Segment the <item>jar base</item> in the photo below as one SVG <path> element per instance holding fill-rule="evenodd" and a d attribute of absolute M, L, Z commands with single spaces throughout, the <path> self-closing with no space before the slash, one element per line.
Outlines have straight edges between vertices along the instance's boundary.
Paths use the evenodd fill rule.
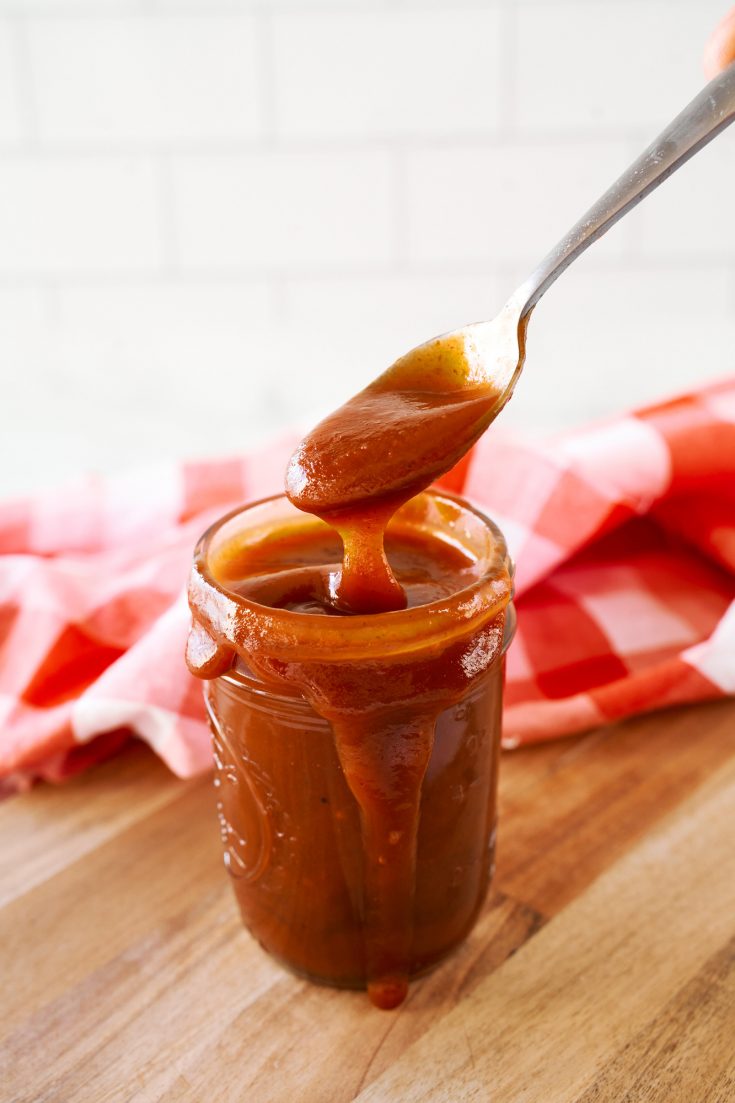
<path fill-rule="evenodd" d="M 369 982 L 367 978 L 344 979 L 327 977 L 300 968 L 279 955 L 270 951 L 259 942 L 257 943 L 264 954 L 286 972 L 299 979 L 304 980 L 321 987 L 345 991 L 355 991 L 364 992 L 369 990 Z M 453 947 L 435 960 L 409 973 L 406 978 L 409 984 L 432 973 L 450 957 L 456 947 Z M 245 932 L 252 937 L 251 932 Z"/>

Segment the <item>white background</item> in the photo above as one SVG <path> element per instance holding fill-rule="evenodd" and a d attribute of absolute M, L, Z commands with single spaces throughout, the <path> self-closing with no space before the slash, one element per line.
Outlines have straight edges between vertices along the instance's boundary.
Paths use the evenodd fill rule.
<path fill-rule="evenodd" d="M 306 424 L 345 398 L 409 347 L 435 334 L 493 314 L 531 266 L 703 83 L 700 61 L 705 38 L 727 8 L 727 0 L 26 0 L 0 0 L 0 494 L 13 494 L 59 483 L 85 470 L 116 471 L 173 457 L 219 454 L 251 447 L 287 427 Z M 541 303 L 531 324 L 527 368 L 502 423 L 528 433 L 548 433 L 735 370 L 735 127 L 731 128 L 577 263 Z"/>

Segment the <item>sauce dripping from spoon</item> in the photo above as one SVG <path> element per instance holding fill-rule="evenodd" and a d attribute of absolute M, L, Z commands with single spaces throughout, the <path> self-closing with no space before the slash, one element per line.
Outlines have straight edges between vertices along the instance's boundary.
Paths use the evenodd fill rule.
<path fill-rule="evenodd" d="M 295 506 L 320 517 L 338 531 L 343 543 L 343 564 L 330 580 L 330 597 L 339 611 L 359 614 L 404 609 L 407 599 L 384 554 L 385 527 L 398 508 L 446 472 L 469 450 L 507 401 L 524 359 L 526 322 L 503 344 L 513 349 L 499 357 L 496 346 L 502 313 L 493 323 L 483 323 L 436 338 L 412 350 L 312 430 L 300 443 L 287 465 L 286 493 Z"/>

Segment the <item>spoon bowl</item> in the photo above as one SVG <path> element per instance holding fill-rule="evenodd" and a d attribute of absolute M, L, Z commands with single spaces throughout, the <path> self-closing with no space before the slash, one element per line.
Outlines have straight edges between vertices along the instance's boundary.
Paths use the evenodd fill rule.
<path fill-rule="evenodd" d="M 520 306 L 512 299 L 494 320 L 472 324 L 419 345 L 396 362 L 355 397 L 322 421 L 300 444 L 289 461 L 286 478 L 287 494 L 295 505 L 335 523 L 340 514 L 369 499 L 375 508 L 390 505 L 392 511 L 448 470 L 481 435 L 509 399 L 525 358 L 525 336 L 528 314 L 522 319 Z M 410 464 L 406 463 L 407 442 L 410 442 Z"/>

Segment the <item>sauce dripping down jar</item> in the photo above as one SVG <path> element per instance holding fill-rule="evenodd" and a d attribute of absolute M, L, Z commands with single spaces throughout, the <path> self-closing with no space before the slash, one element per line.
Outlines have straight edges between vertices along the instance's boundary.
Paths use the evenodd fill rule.
<path fill-rule="evenodd" d="M 219 817 L 226 863 L 246 926 L 268 952 L 297 973 L 331 985 L 367 989 L 373 1004 L 390 1009 L 404 1000 L 409 979 L 429 970 L 460 943 L 475 923 L 492 874 L 504 656 L 513 633 L 512 572 L 503 537 L 493 523 L 464 501 L 437 490 L 412 498 L 394 515 L 386 533 L 386 554 L 407 596 L 407 608 L 376 615 L 335 616 L 324 589 L 341 553 L 331 528 L 317 518 L 297 510 L 283 496 L 254 504 L 217 522 L 197 545 L 189 592 L 193 621 L 186 657 L 192 672 L 205 680 L 205 696 L 213 733 Z"/>

